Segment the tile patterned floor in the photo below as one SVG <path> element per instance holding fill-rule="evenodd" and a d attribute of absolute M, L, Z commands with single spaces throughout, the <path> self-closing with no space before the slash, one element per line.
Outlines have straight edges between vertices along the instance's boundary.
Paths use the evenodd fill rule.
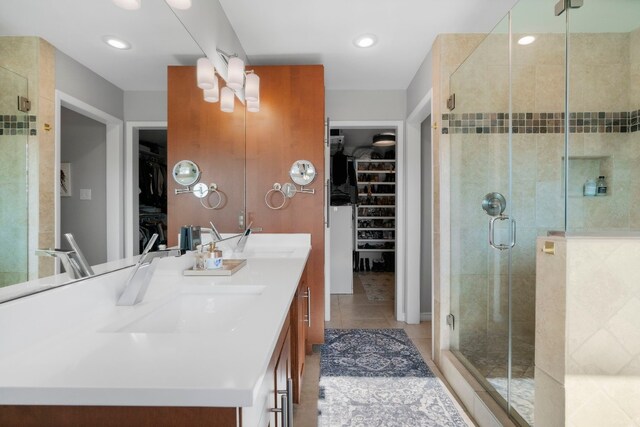
<path fill-rule="evenodd" d="M 350 295 L 331 295 L 331 321 L 325 323 L 326 328 L 400 328 L 404 329 L 415 345 L 431 370 L 441 379 L 462 412 L 462 406 L 449 387 L 444 381 L 444 377 L 432 360 L 432 347 L 431 343 L 432 331 L 431 322 L 424 322 L 418 325 L 409 325 L 403 322 L 396 322 L 394 314 L 394 301 L 370 301 L 366 296 L 359 275 L 354 274 L 354 293 Z M 303 382 L 301 404 L 295 405 L 294 410 L 294 426 L 299 427 L 317 427 L 317 404 L 319 389 L 320 353 L 315 353 L 307 356 Z M 461 413 L 469 425 L 475 425 L 468 413 Z"/>

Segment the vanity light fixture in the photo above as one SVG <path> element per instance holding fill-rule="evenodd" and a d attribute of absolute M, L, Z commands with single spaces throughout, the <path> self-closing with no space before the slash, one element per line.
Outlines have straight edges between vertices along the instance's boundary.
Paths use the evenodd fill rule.
<path fill-rule="evenodd" d="M 535 36 L 524 36 L 519 39 L 518 42 L 519 45 L 527 45 L 532 44 L 535 40 L 536 39 Z"/>
<path fill-rule="evenodd" d="M 246 102 L 246 108 L 248 112 L 259 112 L 260 98 L 260 77 L 252 70 L 245 71 L 244 61 L 234 54 L 229 54 L 217 48 L 217 52 L 228 66 L 228 77 L 225 85 L 220 92 L 216 75 L 216 71 L 210 60 L 206 57 L 198 59 L 196 70 L 198 87 L 204 90 L 204 100 L 207 102 L 216 102 L 221 101 L 221 110 L 224 112 L 234 112 L 234 101 L 235 94 L 244 90 L 244 98 Z"/>
<path fill-rule="evenodd" d="M 385 147 L 392 146 L 396 145 L 396 135 L 390 132 L 387 132 L 374 135 L 372 145 L 378 147 Z"/>
<path fill-rule="evenodd" d="M 105 43 L 114 48 L 121 50 L 126 50 L 131 49 L 131 44 L 128 42 L 122 39 L 118 38 L 114 36 L 103 36 L 102 39 Z"/>
<path fill-rule="evenodd" d="M 374 46 L 377 42 L 377 38 L 375 35 L 371 34 L 365 34 L 360 36 L 359 36 L 353 40 L 355 46 L 361 48 L 368 48 Z"/>

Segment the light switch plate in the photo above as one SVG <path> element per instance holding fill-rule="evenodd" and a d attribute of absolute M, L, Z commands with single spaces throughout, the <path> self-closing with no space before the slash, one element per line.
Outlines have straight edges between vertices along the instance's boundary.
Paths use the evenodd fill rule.
<path fill-rule="evenodd" d="M 91 189 L 80 189 L 80 200 L 91 200 L 92 196 L 91 195 Z"/>

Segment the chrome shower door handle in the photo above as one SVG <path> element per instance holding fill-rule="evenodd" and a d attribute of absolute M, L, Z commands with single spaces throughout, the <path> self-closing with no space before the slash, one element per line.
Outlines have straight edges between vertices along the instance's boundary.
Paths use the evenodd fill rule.
<path fill-rule="evenodd" d="M 516 223 L 515 219 L 511 218 L 510 217 L 511 225 L 511 238 L 510 247 L 512 248 L 515 246 L 516 242 Z"/>
<path fill-rule="evenodd" d="M 514 247 L 516 243 L 516 224 L 515 220 L 505 215 L 499 215 L 501 216 L 492 217 L 489 221 L 489 243 L 491 247 L 500 251 L 509 249 Z M 499 220 L 502 221 L 509 220 L 511 224 L 511 238 L 509 244 L 497 244 L 495 241 L 495 222 Z"/>

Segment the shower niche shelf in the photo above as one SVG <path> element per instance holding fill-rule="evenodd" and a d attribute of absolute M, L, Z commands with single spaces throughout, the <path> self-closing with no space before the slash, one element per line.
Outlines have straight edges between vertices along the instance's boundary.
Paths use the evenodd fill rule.
<path fill-rule="evenodd" d="M 569 165 L 568 196 L 571 198 L 584 198 L 583 189 L 585 183 L 589 178 L 597 182 L 598 176 L 605 176 L 608 186 L 607 195 L 611 195 L 612 190 L 611 185 L 613 181 L 613 157 L 605 155 L 582 155 L 578 156 L 569 156 Z M 563 156 L 562 160 L 563 170 L 565 165 Z"/>

